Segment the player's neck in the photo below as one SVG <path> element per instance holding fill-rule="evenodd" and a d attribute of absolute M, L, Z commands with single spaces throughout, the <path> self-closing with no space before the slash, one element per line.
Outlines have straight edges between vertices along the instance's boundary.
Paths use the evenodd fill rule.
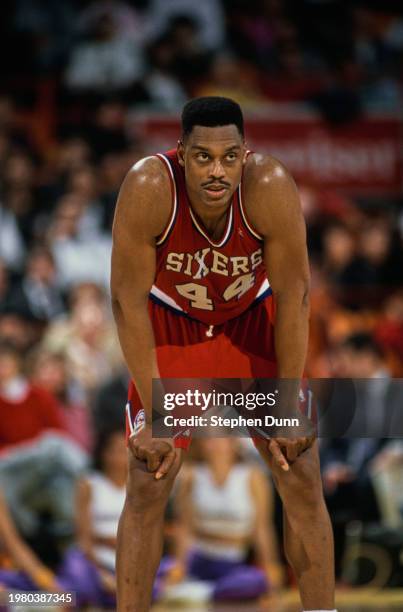
<path fill-rule="evenodd" d="M 198 221 L 200 221 L 211 238 L 216 238 L 220 236 L 224 230 L 227 218 L 227 214 L 232 202 L 232 196 L 225 204 L 218 206 L 208 206 L 204 203 L 189 195 L 189 203 L 192 210 Z"/>

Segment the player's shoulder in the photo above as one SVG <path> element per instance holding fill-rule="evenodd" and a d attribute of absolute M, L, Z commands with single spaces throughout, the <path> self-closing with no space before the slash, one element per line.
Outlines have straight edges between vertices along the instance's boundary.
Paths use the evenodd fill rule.
<path fill-rule="evenodd" d="M 172 203 L 172 196 L 169 176 L 163 162 L 156 156 L 149 156 L 141 159 L 134 164 L 128 172 L 120 189 L 115 216 L 114 233 L 123 227 L 148 227 L 152 235 L 157 235 L 163 230 L 170 214 Z"/>
<path fill-rule="evenodd" d="M 246 186 L 250 185 L 261 186 L 267 186 L 271 184 L 278 184 L 284 182 L 292 181 L 292 177 L 286 167 L 281 162 L 271 155 L 253 152 L 248 155 L 245 165 L 243 181 Z"/>
<path fill-rule="evenodd" d="M 275 227 L 281 228 L 291 219 L 295 219 L 301 215 L 298 194 L 294 180 L 283 164 L 272 156 L 255 153 L 249 155 L 245 165 L 243 176 L 243 203 L 247 214 L 252 224 L 261 235 L 265 236 L 272 233 Z"/>
<path fill-rule="evenodd" d="M 150 190 L 154 192 L 157 189 L 165 190 L 169 182 L 169 176 L 162 160 L 156 155 L 151 155 L 140 159 L 129 169 L 124 182 L 129 187 L 136 187 L 137 189 Z"/>

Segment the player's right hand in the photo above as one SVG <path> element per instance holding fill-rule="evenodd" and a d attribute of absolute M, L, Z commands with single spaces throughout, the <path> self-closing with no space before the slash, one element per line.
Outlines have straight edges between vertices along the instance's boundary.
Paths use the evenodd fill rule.
<path fill-rule="evenodd" d="M 148 471 L 155 473 L 155 478 L 158 480 L 165 476 L 170 470 L 174 463 L 176 455 L 172 439 L 168 438 L 152 438 L 152 430 L 150 425 L 146 425 L 142 430 L 137 433 L 130 436 L 129 443 L 130 450 L 137 459 L 146 463 Z"/>

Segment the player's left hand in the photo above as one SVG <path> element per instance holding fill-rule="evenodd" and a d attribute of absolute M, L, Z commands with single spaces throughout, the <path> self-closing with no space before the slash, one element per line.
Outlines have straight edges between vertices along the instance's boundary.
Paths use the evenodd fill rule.
<path fill-rule="evenodd" d="M 288 438 L 278 437 L 274 438 L 281 450 L 283 454 L 289 463 L 293 463 L 298 457 L 301 454 L 306 450 L 311 447 L 316 438 L 315 434 L 310 436 L 294 438 Z"/>
<path fill-rule="evenodd" d="M 316 438 L 315 434 L 311 436 L 295 438 L 281 437 L 271 438 L 257 443 L 258 448 L 261 447 L 259 452 L 262 452 L 262 447 L 266 446 L 274 461 L 277 466 L 284 471 L 288 471 L 291 463 L 292 463 L 306 450 L 311 447 Z"/>

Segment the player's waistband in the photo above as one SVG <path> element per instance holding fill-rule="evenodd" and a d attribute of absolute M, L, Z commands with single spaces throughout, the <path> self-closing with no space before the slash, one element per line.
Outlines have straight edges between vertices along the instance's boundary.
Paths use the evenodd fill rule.
<path fill-rule="evenodd" d="M 209 324 L 190 315 L 181 308 L 177 302 L 163 291 L 154 285 L 153 285 L 149 294 L 149 298 L 155 303 L 169 310 L 179 316 L 182 316 L 194 321 L 201 323 L 208 326 Z M 235 316 L 240 316 L 252 308 L 272 294 L 272 290 L 269 283 L 268 279 L 264 279 L 252 303 L 241 313 Z"/>

